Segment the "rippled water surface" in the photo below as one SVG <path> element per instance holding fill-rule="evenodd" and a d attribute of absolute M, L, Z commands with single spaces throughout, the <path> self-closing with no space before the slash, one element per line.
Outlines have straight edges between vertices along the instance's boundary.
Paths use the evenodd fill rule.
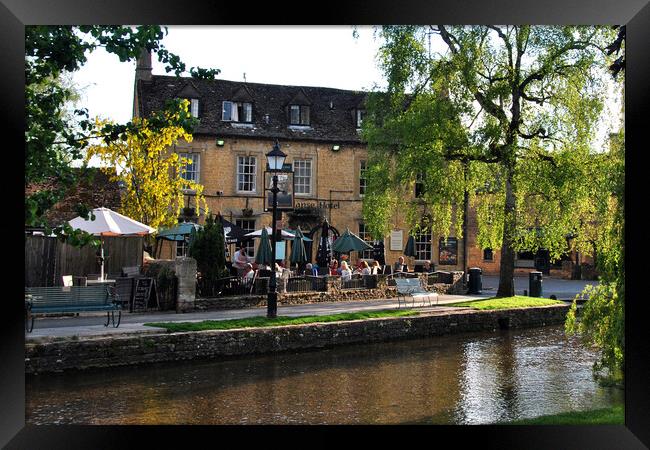
<path fill-rule="evenodd" d="M 26 380 L 26 419 L 31 424 L 397 424 L 405 423 L 480 424 L 578 410 L 601 408 L 623 403 L 623 391 L 599 386 L 592 380 L 591 367 L 596 355 L 582 348 L 576 339 L 565 339 L 562 326 L 531 329 L 457 335 L 414 340 L 214 361 L 191 362 L 30 376 Z"/>

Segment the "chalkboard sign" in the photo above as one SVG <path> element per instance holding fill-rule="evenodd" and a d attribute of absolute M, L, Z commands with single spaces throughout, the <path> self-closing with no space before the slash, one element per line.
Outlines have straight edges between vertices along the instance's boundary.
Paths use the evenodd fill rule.
<path fill-rule="evenodd" d="M 156 302 L 158 299 L 155 284 L 155 279 L 151 278 L 139 278 L 135 280 L 135 288 L 133 300 L 132 311 L 136 312 L 139 311 L 146 311 L 149 303 L 152 292 L 156 295 Z"/>

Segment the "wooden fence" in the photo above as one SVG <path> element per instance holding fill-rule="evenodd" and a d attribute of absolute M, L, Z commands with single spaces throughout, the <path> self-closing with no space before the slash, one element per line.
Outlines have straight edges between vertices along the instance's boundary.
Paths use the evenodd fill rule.
<path fill-rule="evenodd" d="M 99 274 L 101 267 L 97 259 L 97 253 L 99 249 L 89 245 L 79 248 L 61 242 L 57 239 L 52 237 L 25 235 L 25 286 L 62 286 L 62 275 L 85 276 L 92 274 Z M 143 237 L 104 237 L 105 274 L 117 274 L 121 272 L 122 267 L 142 265 L 143 257 Z"/>

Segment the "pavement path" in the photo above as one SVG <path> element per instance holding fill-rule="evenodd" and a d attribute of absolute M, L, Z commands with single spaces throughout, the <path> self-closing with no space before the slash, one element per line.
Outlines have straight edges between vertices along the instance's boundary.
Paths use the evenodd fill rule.
<path fill-rule="evenodd" d="M 556 278 L 542 277 L 542 297 L 548 298 L 552 295 L 556 295 L 559 300 L 573 300 L 576 294 L 580 293 L 586 285 L 596 285 L 598 281 L 576 280 L 568 280 Z M 497 292 L 499 281 L 499 276 L 492 276 L 482 275 L 482 293 L 493 295 Z M 529 287 L 529 276 L 520 276 L 515 278 L 515 295 L 524 295 L 524 290 L 530 292 Z"/>
<path fill-rule="evenodd" d="M 228 310 L 203 311 L 179 314 L 173 311 L 138 313 L 123 312 L 120 326 L 116 328 L 103 326 L 106 317 L 104 313 L 86 314 L 76 316 L 36 318 L 33 332 L 25 334 L 27 342 L 56 337 L 96 337 L 108 335 L 124 335 L 136 333 L 158 333 L 163 329 L 146 326 L 143 323 L 239 319 L 266 315 L 266 307 L 253 307 L 244 309 Z M 389 309 L 397 309 L 397 302 L 395 298 L 364 301 L 336 302 L 327 302 L 298 305 L 278 305 L 278 316 L 326 315 L 331 314 Z M 479 300 L 495 295 L 499 277 L 482 276 L 483 289 L 481 295 L 440 295 L 438 305 L 431 307 L 415 307 L 419 310 L 430 311 L 447 311 L 451 308 L 443 305 L 464 301 Z M 596 282 L 554 279 L 546 278 L 543 282 L 543 298 L 555 294 L 559 300 L 570 300 L 588 284 L 595 284 Z M 528 277 L 515 277 L 516 294 L 523 294 L 523 290 L 528 288 Z"/>
<path fill-rule="evenodd" d="M 48 337 L 63 337 L 82 336 L 86 337 L 110 335 L 120 335 L 136 333 L 153 333 L 163 331 L 163 329 L 143 325 L 152 322 L 195 322 L 207 320 L 221 320 L 247 318 L 266 315 L 266 306 L 231 310 L 218 310 L 193 312 L 179 314 L 173 311 L 141 313 L 135 313 L 123 312 L 121 322 L 118 328 L 103 327 L 107 315 L 102 313 L 86 314 L 79 316 L 36 318 L 33 331 L 26 334 L 26 341 L 38 340 Z M 278 316 L 287 316 L 292 317 L 310 315 L 325 315 L 341 313 L 393 309 L 399 308 L 395 298 L 363 301 L 337 302 L 325 302 L 297 305 L 278 305 Z M 438 305 L 421 307 L 417 301 L 414 306 L 419 310 L 448 310 L 455 307 L 443 307 L 447 304 L 473 300 L 481 300 L 489 295 L 440 295 Z"/>

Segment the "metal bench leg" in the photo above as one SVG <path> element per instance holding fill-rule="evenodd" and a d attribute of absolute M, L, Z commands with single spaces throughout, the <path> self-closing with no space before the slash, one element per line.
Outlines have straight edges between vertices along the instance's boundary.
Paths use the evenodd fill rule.
<path fill-rule="evenodd" d="M 118 317 L 117 324 L 115 324 L 115 319 L 114 315 L 115 311 L 112 311 L 111 314 L 112 323 L 114 328 L 120 327 L 119 326 L 121 319 L 121 310 L 118 310 Z"/>
<path fill-rule="evenodd" d="M 107 312 L 107 320 L 105 324 L 104 325 L 106 328 L 109 325 L 111 316 L 110 312 Z"/>
<path fill-rule="evenodd" d="M 25 325 L 26 329 L 27 332 L 30 333 L 33 331 L 34 323 L 34 315 L 28 312 L 26 315 Z"/>

